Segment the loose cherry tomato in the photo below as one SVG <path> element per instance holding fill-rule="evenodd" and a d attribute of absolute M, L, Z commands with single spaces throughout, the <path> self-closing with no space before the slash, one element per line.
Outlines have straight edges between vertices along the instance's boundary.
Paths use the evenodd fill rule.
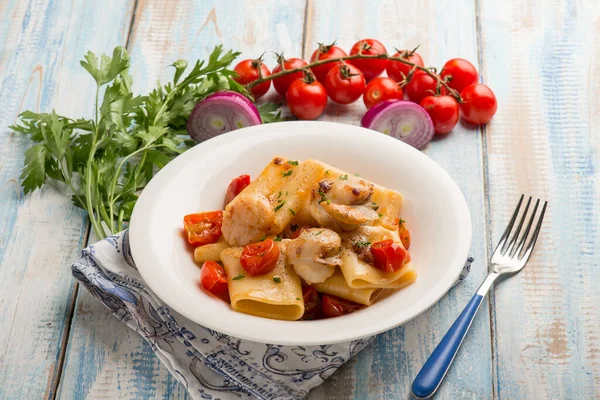
<path fill-rule="evenodd" d="M 359 310 L 362 306 L 359 304 L 339 298 L 335 296 L 323 294 L 322 298 L 321 303 L 322 312 L 325 318 L 330 318 L 337 317 Z"/>
<path fill-rule="evenodd" d="M 347 53 L 342 49 L 334 44 L 328 45 L 319 44 L 318 49 L 314 51 L 310 58 L 310 62 L 320 61 L 343 57 L 347 56 Z M 324 83 L 327 75 L 330 70 L 337 63 L 331 62 L 310 68 L 314 74 L 316 78 L 319 82 Z"/>
<path fill-rule="evenodd" d="M 206 212 L 186 215 L 183 220 L 185 232 L 187 236 L 189 244 L 193 246 L 200 246 L 217 242 L 221 234 L 221 230 L 223 219 L 223 211 L 221 210 L 216 211 Z"/>
<path fill-rule="evenodd" d="M 367 85 L 363 96 L 363 100 L 367 109 L 371 108 L 374 105 L 382 101 L 389 100 L 399 100 L 403 99 L 403 92 L 399 84 L 391 78 L 385 77 L 376 77 Z"/>
<path fill-rule="evenodd" d="M 488 86 L 481 84 L 472 84 L 464 89 L 461 93 L 463 101 L 460 105 L 463 119 L 467 122 L 473 124 L 484 124 L 489 122 L 495 114 L 497 109 L 497 101 L 493 92 Z"/>
<path fill-rule="evenodd" d="M 279 258 L 280 252 L 279 248 L 275 242 L 270 239 L 266 239 L 266 240 L 248 245 L 243 248 L 240 260 L 241 265 L 250 276 L 256 276 L 265 274 L 273 270 L 277 264 Z"/>
<path fill-rule="evenodd" d="M 456 58 L 450 60 L 445 63 L 440 74 L 441 78 L 449 77 L 448 84 L 450 87 L 458 91 L 458 93 L 462 92 L 466 87 L 477 82 L 478 78 L 478 74 L 476 68 L 467 60 L 460 58 Z"/>
<path fill-rule="evenodd" d="M 415 72 L 412 78 L 405 88 L 408 98 L 412 101 L 418 104 L 427 96 L 435 95 L 437 92 L 437 88 L 438 84 L 437 80 L 425 72 L 420 70 Z M 440 85 L 440 94 L 446 94 L 446 89 Z"/>
<path fill-rule="evenodd" d="M 263 63 L 260 58 L 255 60 L 249 59 L 240 62 L 234 67 L 234 71 L 239 76 L 232 78 L 237 82 L 243 85 L 248 84 L 260 78 L 260 74 L 264 77 L 271 75 L 271 73 L 267 66 Z M 271 81 L 266 81 L 257 85 L 256 85 L 251 88 L 251 92 L 256 100 L 266 94 L 270 87 Z"/>
<path fill-rule="evenodd" d="M 226 302 L 230 301 L 226 275 L 223 267 L 214 261 L 205 261 L 201 270 L 200 281 L 201 285 L 205 290 Z"/>
<path fill-rule="evenodd" d="M 362 72 L 357 68 L 354 65 L 336 65 L 330 70 L 326 78 L 325 83 L 326 92 L 333 101 L 340 104 L 349 104 L 354 102 L 361 96 L 365 89 L 366 85 L 365 79 Z"/>
<path fill-rule="evenodd" d="M 297 118 L 303 120 L 313 120 L 322 115 L 327 103 L 327 94 L 324 86 L 319 82 L 315 80 L 314 76 L 307 76 L 303 79 L 298 79 L 292 83 L 288 89 L 286 96 L 286 102 L 292 114 Z"/>
<path fill-rule="evenodd" d="M 250 184 L 251 180 L 250 175 L 240 175 L 231 181 L 226 192 L 224 204 L 226 206 L 242 191 Z"/>
<path fill-rule="evenodd" d="M 387 75 L 398 82 L 404 80 L 409 73 L 412 67 L 406 64 L 396 61 L 389 60 L 387 63 L 386 68 Z M 424 68 L 424 63 L 420 55 L 413 51 L 403 50 L 398 52 L 393 55 L 394 58 L 402 58 L 408 61 L 418 65 Z"/>
<path fill-rule="evenodd" d="M 281 96 L 285 97 L 287 91 L 289 87 L 295 80 L 303 78 L 303 74 L 300 70 L 299 72 L 292 73 L 273 80 L 273 85 L 276 90 Z M 288 70 L 300 68 L 308 64 L 305 61 L 299 58 L 291 58 L 286 60 L 281 57 L 278 61 L 278 65 L 273 69 L 272 74 L 275 74 L 284 70 Z"/>
<path fill-rule="evenodd" d="M 349 63 L 357 67 L 361 71 L 362 71 L 366 80 L 369 81 L 382 73 L 387 64 L 387 59 L 358 59 L 348 60 Z M 380 42 L 374 39 L 364 39 L 354 44 L 351 49 L 350 55 L 360 54 L 367 55 L 371 55 L 386 54 L 387 52 L 385 46 Z"/>
<path fill-rule="evenodd" d="M 458 102 L 451 96 L 444 95 L 442 96 L 427 96 L 420 102 L 420 106 L 424 108 L 427 111 L 431 118 L 435 129 L 435 134 L 442 135 L 449 133 L 457 124 L 460 115 Z"/>
<path fill-rule="evenodd" d="M 374 266 L 386 272 L 394 272 L 398 270 L 403 266 L 410 261 L 410 254 L 399 243 L 395 242 L 391 239 L 381 241 L 371 244 L 371 252 L 374 258 Z"/>
<path fill-rule="evenodd" d="M 408 250 L 410 246 L 411 241 L 410 237 L 410 233 L 408 229 L 404 220 L 400 219 L 399 222 L 399 227 L 398 225 L 400 239 L 402 244 L 406 250 Z"/>
<path fill-rule="evenodd" d="M 319 294 L 313 286 L 309 285 L 302 286 L 303 292 L 303 298 L 305 310 L 302 319 L 305 320 L 314 320 L 322 318 L 321 306 L 321 302 Z"/>

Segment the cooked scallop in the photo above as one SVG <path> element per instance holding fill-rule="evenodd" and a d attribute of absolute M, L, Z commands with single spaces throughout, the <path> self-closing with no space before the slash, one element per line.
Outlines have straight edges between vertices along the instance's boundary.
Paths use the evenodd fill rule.
<path fill-rule="evenodd" d="M 363 204 L 369 200 L 373 192 L 374 185 L 371 183 L 359 177 L 347 174 L 332 180 L 330 180 L 331 184 L 327 190 L 323 191 L 331 203 L 348 205 Z"/>
<path fill-rule="evenodd" d="M 320 204 L 324 211 L 340 223 L 350 225 L 371 225 L 379 218 L 377 213 L 371 206 L 363 205 L 342 205 L 333 203 L 321 202 Z"/>
<path fill-rule="evenodd" d="M 273 224 L 275 219 L 275 213 L 273 208 L 267 197 L 259 194 L 240 194 L 235 200 L 226 207 L 223 217 L 222 232 L 225 239 L 229 245 L 236 246 L 243 246 L 258 241 L 265 236 Z"/>
<path fill-rule="evenodd" d="M 337 233 L 331 230 L 322 228 L 310 228 L 302 231 L 298 237 L 290 242 L 287 248 L 287 262 L 294 267 L 297 274 L 309 284 L 317 283 L 321 283 L 334 274 L 336 265 L 341 265 L 341 259 L 339 255 L 341 247 L 341 238 Z"/>

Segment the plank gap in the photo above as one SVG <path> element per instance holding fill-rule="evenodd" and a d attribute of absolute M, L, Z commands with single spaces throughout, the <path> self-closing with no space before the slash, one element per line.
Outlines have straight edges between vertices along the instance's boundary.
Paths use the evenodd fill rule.
<path fill-rule="evenodd" d="M 134 24 L 137 12 L 138 4 L 139 0 L 135 0 L 133 6 L 133 10 L 132 10 L 130 22 L 126 40 L 125 48 L 129 50 L 130 42 L 134 29 Z"/>
<path fill-rule="evenodd" d="M 303 29 L 302 38 L 301 50 L 302 58 L 308 62 L 309 62 L 308 57 L 310 57 L 309 50 L 307 53 L 307 40 L 309 29 L 309 24 L 311 20 L 311 14 L 310 10 L 312 5 L 312 0 L 306 0 L 305 4 Z"/>

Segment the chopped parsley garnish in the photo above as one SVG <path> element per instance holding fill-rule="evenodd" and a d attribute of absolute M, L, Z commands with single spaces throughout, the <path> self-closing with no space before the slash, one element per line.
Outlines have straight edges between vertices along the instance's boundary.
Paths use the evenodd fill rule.
<path fill-rule="evenodd" d="M 282 194 L 281 190 L 278 194 L 278 198 L 277 196 L 278 199 L 281 198 Z"/>
<path fill-rule="evenodd" d="M 325 203 L 330 204 L 330 201 L 322 190 L 319 190 L 318 193 L 321 197 L 320 203 L 321 202 L 327 202 Z"/>
<path fill-rule="evenodd" d="M 266 236 L 264 236 L 260 238 L 259 241 L 261 242 L 265 240 L 266 240 Z"/>
<path fill-rule="evenodd" d="M 338 178 L 341 180 L 348 180 L 348 175 L 346 174 L 342 175 Z"/>
<path fill-rule="evenodd" d="M 286 191 L 285 195 L 288 196 L 288 191 Z"/>
<path fill-rule="evenodd" d="M 300 300 L 300 298 L 296 297 L 296 300 Z"/>
<path fill-rule="evenodd" d="M 282 239 L 283 238 L 278 236 L 272 240 L 276 241 L 274 242 L 280 242 Z"/>
<path fill-rule="evenodd" d="M 326 177 L 327 176 L 329 175 L 329 171 L 328 169 L 325 173 Z"/>
<path fill-rule="evenodd" d="M 354 246 L 359 247 L 367 247 L 371 245 L 372 243 L 368 241 L 353 241 Z"/>
<path fill-rule="evenodd" d="M 399 221 L 399 225 L 401 225 L 405 223 L 406 221 L 400 218 Z"/>
<path fill-rule="evenodd" d="M 284 201 L 281 201 L 274 209 L 275 213 L 276 212 L 283 207 L 286 203 L 285 199 Z"/>
<path fill-rule="evenodd" d="M 297 215 L 296 214 L 296 213 L 293 209 L 289 208 L 288 209 L 293 216 Z"/>
<path fill-rule="evenodd" d="M 378 214 L 379 218 L 383 217 L 383 214 L 380 213 Z"/>
<path fill-rule="evenodd" d="M 372 209 L 376 211 L 378 210 L 380 206 L 377 203 L 373 202 L 371 204 Z"/>
<path fill-rule="evenodd" d="M 296 166 L 298 166 L 299 162 L 298 164 L 298 161 L 295 161 L 291 160 L 287 162 L 289 163 L 288 164 Z"/>
<path fill-rule="evenodd" d="M 318 232 L 315 234 L 317 236 L 323 233 L 325 231 L 322 230 Z"/>
<path fill-rule="evenodd" d="M 358 177 L 361 176 L 357 173 L 355 173 L 354 176 Z"/>
<path fill-rule="evenodd" d="M 279 277 L 275 276 L 274 275 L 273 280 L 275 283 L 281 283 L 281 279 Z"/>
<path fill-rule="evenodd" d="M 286 172 L 282 172 L 282 176 L 285 177 L 287 177 L 291 175 L 293 171 L 294 170 L 290 170 Z"/>
<path fill-rule="evenodd" d="M 244 278 L 245 278 L 245 276 L 241 274 L 237 276 L 232 278 L 232 280 L 240 280 Z"/>

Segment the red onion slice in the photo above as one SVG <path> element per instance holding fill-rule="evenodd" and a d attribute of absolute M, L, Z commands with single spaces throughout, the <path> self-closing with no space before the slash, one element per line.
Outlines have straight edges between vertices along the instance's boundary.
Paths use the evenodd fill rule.
<path fill-rule="evenodd" d="M 195 140 L 200 142 L 230 131 L 245 127 L 261 124 L 262 122 L 259 112 L 252 102 L 241 94 L 231 91 L 220 91 L 212 94 L 201 101 L 196 105 L 192 111 L 188 120 L 187 127 L 188 134 Z"/>
<path fill-rule="evenodd" d="M 434 127 L 430 117 L 426 111 L 417 104 L 409 101 L 399 100 L 389 100 L 377 104 L 366 112 L 361 121 L 362 126 L 394 137 L 418 149 L 423 148 L 426 144 L 430 142 L 434 135 Z"/>

